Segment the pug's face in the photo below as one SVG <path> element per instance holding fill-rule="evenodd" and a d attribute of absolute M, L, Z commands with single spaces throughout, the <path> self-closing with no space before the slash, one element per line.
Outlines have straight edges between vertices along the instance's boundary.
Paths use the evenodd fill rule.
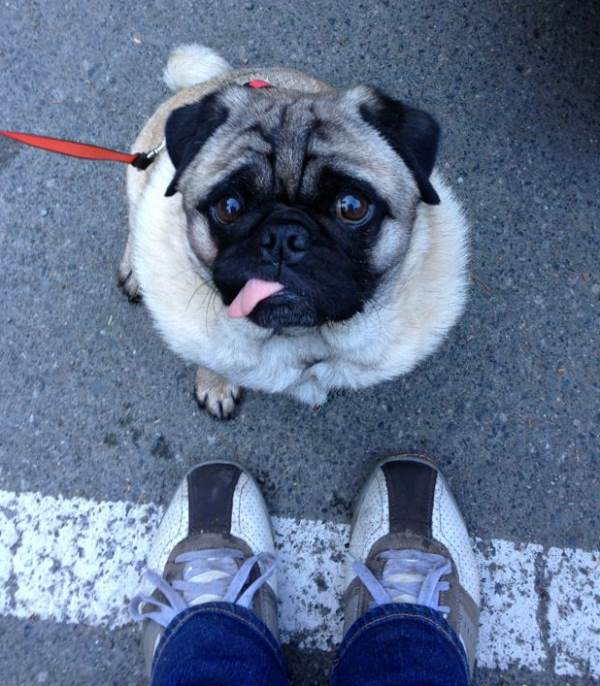
<path fill-rule="evenodd" d="M 312 327 L 350 319 L 373 298 L 379 284 L 400 265 L 407 248 L 418 202 L 440 202 L 429 181 L 437 147 L 438 126 L 427 114 L 364 87 L 321 94 L 305 94 L 277 88 L 254 90 L 240 86 L 232 86 L 173 112 L 166 125 L 167 149 L 177 172 L 166 194 L 181 193 L 187 218 L 189 243 L 197 258 L 212 271 L 212 279 L 232 317 L 247 317 L 260 326 L 276 330 L 288 327 Z"/>

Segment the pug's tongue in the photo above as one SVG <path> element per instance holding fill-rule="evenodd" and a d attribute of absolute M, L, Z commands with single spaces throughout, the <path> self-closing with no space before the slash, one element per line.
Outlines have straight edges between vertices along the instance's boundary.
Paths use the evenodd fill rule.
<path fill-rule="evenodd" d="M 248 316 L 260 302 L 283 289 L 283 285 L 277 282 L 270 282 L 257 279 L 250 279 L 243 287 L 229 307 L 228 312 L 229 317 L 234 318 L 240 318 Z"/>

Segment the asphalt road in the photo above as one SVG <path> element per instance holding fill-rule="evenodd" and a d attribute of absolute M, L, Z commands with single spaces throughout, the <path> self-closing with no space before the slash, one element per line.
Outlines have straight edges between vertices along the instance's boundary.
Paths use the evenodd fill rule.
<path fill-rule="evenodd" d="M 286 398 L 248 393 L 235 420 L 222 424 L 200 413 L 192 399 L 193 369 L 170 353 L 159 339 L 143 306 L 131 306 L 116 287 L 116 268 L 127 236 L 123 171 L 121 166 L 76 161 L 1 142 L 0 147 L 0 489 L 165 504 L 185 470 L 199 460 L 236 458 L 258 475 L 274 515 L 348 522 L 353 498 L 379 454 L 416 448 L 437 456 L 475 536 L 594 550 L 599 544 L 600 304 L 599 183 L 600 10 L 594 2 L 428 2 L 217 2 L 3 1 L 0 10 L 0 128 L 55 134 L 126 150 L 147 117 L 168 94 L 159 77 L 170 47 L 193 40 L 210 45 L 235 65 L 282 64 L 303 69 L 337 85 L 367 82 L 435 113 L 444 131 L 439 166 L 463 200 L 473 227 L 472 289 L 466 314 L 440 351 L 407 377 L 358 393 L 341 393 L 317 413 Z M 5 686 L 45 682 L 64 685 L 142 683 L 142 659 L 135 628 L 112 630 L 0 617 L 0 683 Z M 546 672 L 479 670 L 477 684 L 590 684 L 590 678 L 553 677 L 551 664 Z M 296 684 L 323 684 L 328 655 L 301 654 L 289 648 Z"/>

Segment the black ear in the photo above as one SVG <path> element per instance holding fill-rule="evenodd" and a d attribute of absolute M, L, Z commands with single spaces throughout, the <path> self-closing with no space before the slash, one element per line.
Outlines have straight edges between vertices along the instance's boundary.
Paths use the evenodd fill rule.
<path fill-rule="evenodd" d="M 360 107 L 360 112 L 363 119 L 380 133 L 403 160 L 415 178 L 423 202 L 433 205 L 441 203 L 439 197 L 429 180 L 435 161 L 440 133 L 439 125 L 427 112 L 410 107 L 382 93 L 376 91 L 375 102 L 363 103 Z"/>
<path fill-rule="evenodd" d="M 216 129 L 226 121 L 228 114 L 228 109 L 220 101 L 217 93 L 211 93 L 198 102 L 184 106 L 172 112 L 166 122 L 165 133 L 167 151 L 176 170 L 175 175 L 165 193 L 166 196 L 172 196 L 178 191 L 177 184 L 182 173 Z"/>

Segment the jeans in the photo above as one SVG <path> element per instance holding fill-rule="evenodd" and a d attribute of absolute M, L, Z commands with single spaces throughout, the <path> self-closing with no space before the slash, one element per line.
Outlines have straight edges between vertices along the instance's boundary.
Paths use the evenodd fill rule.
<path fill-rule="evenodd" d="M 372 608 L 354 623 L 343 640 L 331 677 L 331 686 L 468 686 L 470 682 L 466 657 L 461 642 L 440 613 L 423 606 L 404 604 L 390 604 Z M 252 611 L 229 603 L 209 603 L 187 609 L 174 618 L 162 637 L 154 657 L 151 686 L 289 686 L 280 646 L 269 630 Z"/>

